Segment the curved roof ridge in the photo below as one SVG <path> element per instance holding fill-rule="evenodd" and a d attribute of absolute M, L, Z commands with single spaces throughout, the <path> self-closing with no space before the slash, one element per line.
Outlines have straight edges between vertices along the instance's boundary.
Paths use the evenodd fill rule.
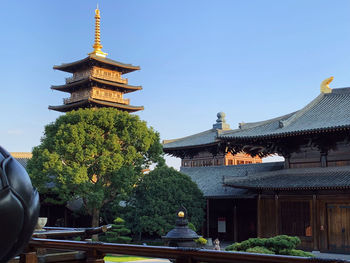
<path fill-rule="evenodd" d="M 323 99 L 324 95 L 324 93 L 321 93 L 313 100 L 305 106 L 300 110 L 296 111 L 295 113 L 285 120 L 280 120 L 280 128 L 286 127 L 292 123 L 300 117 L 317 104 Z"/>
<path fill-rule="evenodd" d="M 174 142 L 178 142 L 183 140 L 188 139 L 195 137 L 197 137 L 199 135 L 207 134 L 207 133 L 216 131 L 216 129 L 210 129 L 202 132 L 187 136 L 175 139 L 163 140 L 162 144 L 164 145 L 167 144 Z"/>
<path fill-rule="evenodd" d="M 296 111 L 294 112 L 277 117 L 270 119 L 262 121 L 257 122 L 245 123 L 240 123 L 240 129 L 238 130 L 243 130 L 252 128 L 273 122 L 284 119 L 284 118 L 288 118 L 292 115 L 296 113 L 298 111 Z"/>

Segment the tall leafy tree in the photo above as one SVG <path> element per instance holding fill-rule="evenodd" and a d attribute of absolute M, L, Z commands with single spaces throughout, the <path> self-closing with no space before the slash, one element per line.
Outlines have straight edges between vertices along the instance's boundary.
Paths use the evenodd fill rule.
<path fill-rule="evenodd" d="M 159 141 L 159 134 L 152 129 L 147 127 L 146 123 L 137 116 L 111 108 L 102 108 L 98 109 L 80 109 L 61 116 L 53 123 L 47 125 L 40 145 L 33 149 L 33 156 L 27 167 L 33 183 L 38 189 L 40 193 L 53 193 L 59 198 L 54 200 L 45 200 L 51 202 L 64 202 L 78 198 L 82 198 L 85 210 L 92 216 L 92 227 L 98 226 L 100 211 L 103 206 L 109 202 L 124 199 L 130 192 L 142 173 L 142 169 L 148 168 L 150 164 L 157 162 L 164 162 L 162 155 L 162 147 Z"/>
<path fill-rule="evenodd" d="M 159 166 L 148 174 L 144 175 L 142 179 L 134 190 L 133 196 L 129 204 L 129 211 L 127 215 L 128 219 L 127 221 L 131 227 L 133 232 L 138 234 L 143 233 L 147 233 L 153 235 L 164 235 L 174 227 L 177 209 L 182 205 L 188 210 L 189 221 L 194 224 L 197 229 L 201 228 L 204 218 L 204 209 L 205 201 L 202 193 L 194 182 L 186 175 L 166 166 Z"/>

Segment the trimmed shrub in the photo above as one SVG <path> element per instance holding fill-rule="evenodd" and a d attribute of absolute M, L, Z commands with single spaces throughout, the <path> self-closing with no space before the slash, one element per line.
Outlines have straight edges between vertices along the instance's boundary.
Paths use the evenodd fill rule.
<path fill-rule="evenodd" d="M 275 254 L 274 252 L 266 248 L 267 247 L 255 246 L 257 247 L 250 248 L 245 251 L 251 253 L 267 254 Z"/>
<path fill-rule="evenodd" d="M 281 250 L 280 253 L 282 255 L 298 256 L 301 257 L 315 257 L 312 253 L 301 250 L 293 249 L 287 250 L 286 248 L 285 250 Z"/>
<path fill-rule="evenodd" d="M 255 253 L 270 254 L 275 254 L 296 256 L 305 257 L 313 257 L 313 254 L 300 250 L 295 249 L 301 242 L 299 237 L 295 237 L 284 235 L 280 235 L 275 237 L 267 238 L 251 238 L 240 243 L 235 243 L 225 248 L 226 251 L 238 251 Z"/>
<path fill-rule="evenodd" d="M 113 221 L 115 223 L 113 224 L 112 225 L 112 229 L 109 231 L 104 234 L 106 235 L 101 236 L 100 239 L 102 241 L 112 243 L 128 243 L 133 239 L 125 235 L 129 235 L 131 231 L 127 228 L 125 226 L 125 222 L 122 218 L 118 217 Z"/>

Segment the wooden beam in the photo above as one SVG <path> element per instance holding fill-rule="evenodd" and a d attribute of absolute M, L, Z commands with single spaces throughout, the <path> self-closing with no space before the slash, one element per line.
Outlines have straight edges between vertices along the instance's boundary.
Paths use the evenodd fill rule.
<path fill-rule="evenodd" d="M 317 251 L 318 249 L 319 251 L 319 244 L 318 240 L 319 240 L 318 230 L 319 228 L 317 222 L 318 222 L 317 213 L 317 198 L 316 194 L 313 194 L 312 207 L 312 226 L 313 244 L 313 249 Z"/>

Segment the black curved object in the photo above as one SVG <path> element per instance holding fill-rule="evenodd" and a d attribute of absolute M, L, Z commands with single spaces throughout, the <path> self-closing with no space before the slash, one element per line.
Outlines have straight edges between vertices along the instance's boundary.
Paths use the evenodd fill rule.
<path fill-rule="evenodd" d="M 16 255 L 19 254 L 28 242 L 33 232 L 38 219 L 40 206 L 39 201 L 39 194 L 33 187 L 26 171 L 20 163 L 15 159 L 4 149 L 0 145 L 0 262 L 6 262 Z"/>

